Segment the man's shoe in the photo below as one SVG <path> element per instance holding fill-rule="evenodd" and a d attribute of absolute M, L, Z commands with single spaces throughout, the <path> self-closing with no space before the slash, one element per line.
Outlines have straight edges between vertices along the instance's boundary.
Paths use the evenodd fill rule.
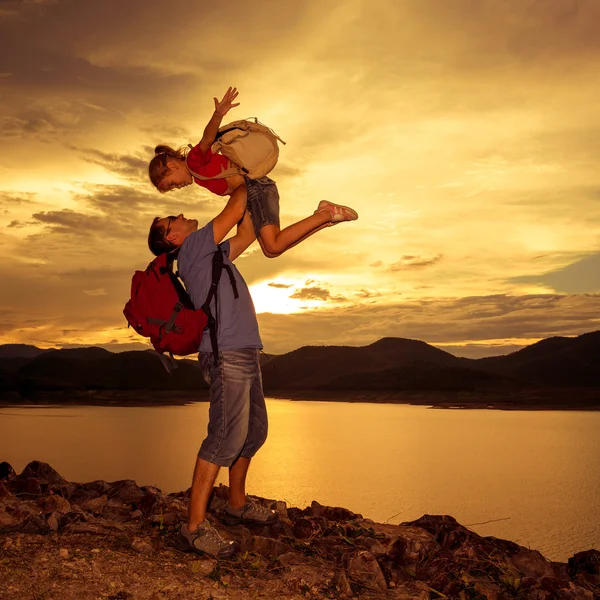
<path fill-rule="evenodd" d="M 278 513 L 257 503 L 248 501 L 243 507 L 236 509 L 227 504 L 224 510 L 224 515 L 220 520 L 227 525 L 235 525 L 247 523 L 261 525 L 270 525 L 274 523 L 278 520 Z"/>
<path fill-rule="evenodd" d="M 222 559 L 232 557 L 239 549 L 239 544 L 234 541 L 224 540 L 215 528 L 210 524 L 208 520 L 204 520 L 194 531 L 189 531 L 186 524 L 182 525 L 178 542 L 178 547 L 183 551 L 194 552 L 208 555 L 217 559 Z"/>
<path fill-rule="evenodd" d="M 324 200 L 320 201 L 315 213 L 325 210 L 331 214 L 331 220 L 329 225 L 333 225 L 340 222 L 346 221 L 350 221 L 358 219 L 358 213 L 349 207 L 337 204 Z"/>

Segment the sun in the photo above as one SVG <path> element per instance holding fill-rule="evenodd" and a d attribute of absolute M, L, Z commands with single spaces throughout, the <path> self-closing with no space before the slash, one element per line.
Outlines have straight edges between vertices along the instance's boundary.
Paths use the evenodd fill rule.
<path fill-rule="evenodd" d="M 290 297 L 295 292 L 298 287 L 303 287 L 303 282 L 299 282 L 291 279 L 279 279 L 275 281 L 268 281 L 259 282 L 250 286 L 249 288 L 255 308 L 257 314 L 263 313 L 282 314 L 292 314 L 302 312 L 308 309 L 315 308 L 322 306 L 323 302 L 319 300 L 313 300 L 299 299 Z"/>

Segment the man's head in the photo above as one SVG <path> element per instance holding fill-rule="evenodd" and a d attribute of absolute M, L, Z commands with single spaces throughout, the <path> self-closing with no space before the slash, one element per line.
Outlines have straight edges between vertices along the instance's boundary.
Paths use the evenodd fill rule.
<path fill-rule="evenodd" d="M 182 213 L 176 216 L 158 217 L 154 219 L 150 228 L 148 239 L 148 244 L 151 251 L 155 256 L 159 256 L 160 254 L 172 252 L 181 246 L 186 238 L 192 233 L 198 230 L 198 221 L 195 219 L 186 219 Z"/>

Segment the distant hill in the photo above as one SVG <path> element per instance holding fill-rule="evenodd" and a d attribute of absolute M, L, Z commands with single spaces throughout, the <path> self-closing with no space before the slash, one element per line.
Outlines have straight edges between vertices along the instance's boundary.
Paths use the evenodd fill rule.
<path fill-rule="evenodd" d="M 36 346 L 23 344 L 4 344 L 0 346 L 0 359 L 5 358 L 23 358 L 30 359 L 48 351 L 43 349 L 37 348 Z"/>
<path fill-rule="evenodd" d="M 365 347 L 329 346 L 307 346 L 282 355 L 261 355 L 265 391 L 353 391 L 398 392 L 406 391 L 507 392 L 532 389 L 560 388 L 600 390 L 600 330 L 573 338 L 557 337 L 546 339 L 511 354 L 475 360 L 457 357 L 421 341 L 401 338 L 384 338 Z M 0 397 L 30 397 L 41 391 L 66 389 L 77 390 L 207 390 L 196 360 L 177 360 L 178 369 L 170 376 L 153 350 L 115 353 L 96 347 L 43 351 L 32 346 L 18 345 L 0 346 Z"/>
<path fill-rule="evenodd" d="M 324 389 L 355 390 L 460 390 L 514 387 L 519 384 L 507 381 L 505 377 L 481 372 L 472 368 L 470 359 L 460 358 L 420 341 L 400 338 L 384 338 L 366 347 L 324 346 L 308 346 L 274 358 L 263 366 L 263 380 L 265 389 L 282 390 L 290 389 L 301 390 Z"/>
<path fill-rule="evenodd" d="M 0 390 L 15 392 L 27 397 L 37 392 L 62 389 L 169 390 L 194 390 L 207 389 L 196 360 L 176 360 L 177 367 L 173 375 L 166 372 L 157 353 L 145 351 L 135 351 L 119 353 L 112 353 L 99 347 L 89 347 L 54 351 L 41 354 L 33 358 L 16 370 L 12 368 L 14 359 L 0 359 Z"/>
<path fill-rule="evenodd" d="M 559 337 L 547 338 L 511 354 L 502 356 L 479 359 L 474 362 L 481 368 L 489 372 L 520 379 L 537 386 L 550 387 L 600 387 L 600 330 L 580 335 L 575 338 Z"/>

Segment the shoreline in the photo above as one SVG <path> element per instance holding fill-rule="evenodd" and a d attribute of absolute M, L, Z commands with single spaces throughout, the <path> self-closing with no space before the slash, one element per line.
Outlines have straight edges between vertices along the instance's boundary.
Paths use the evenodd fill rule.
<path fill-rule="evenodd" d="M 445 410 L 461 410 L 580 411 L 600 411 L 600 389 L 570 388 L 532 389 L 509 392 L 495 391 L 478 392 L 412 391 L 377 391 L 307 390 L 265 390 L 265 397 L 278 400 L 381 404 L 401 404 Z M 4 399 L 0 398 L 0 408 L 27 408 L 61 406 L 108 406 L 124 408 L 162 406 L 182 406 L 209 401 L 208 390 L 200 389 L 193 391 L 168 390 L 71 390 L 40 392 L 30 398 L 11 397 Z"/>

